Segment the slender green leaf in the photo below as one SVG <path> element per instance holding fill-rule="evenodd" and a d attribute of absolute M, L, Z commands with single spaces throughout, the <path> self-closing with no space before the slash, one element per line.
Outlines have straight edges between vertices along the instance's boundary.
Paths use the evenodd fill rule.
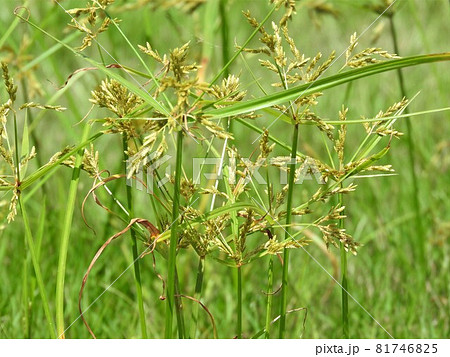
<path fill-rule="evenodd" d="M 100 132 L 91 137 L 87 140 L 81 143 L 53 162 L 43 166 L 22 181 L 21 190 L 23 190 L 27 188 L 50 171 L 54 169 L 58 166 L 64 161 L 72 155 L 73 155 L 79 150 L 90 144 L 90 143 L 94 141 L 98 138 L 104 134 Z M 0 191 L 10 190 L 10 187 L 0 187 Z"/>
<path fill-rule="evenodd" d="M 375 64 L 341 73 L 314 81 L 314 82 L 301 85 L 276 93 L 252 100 L 242 102 L 221 108 L 207 110 L 202 113 L 216 119 L 240 115 L 288 102 L 318 92 L 366 77 L 385 72 L 422 64 L 445 61 L 450 61 L 450 53 L 446 53 L 414 56 L 400 59 L 396 59 Z"/>

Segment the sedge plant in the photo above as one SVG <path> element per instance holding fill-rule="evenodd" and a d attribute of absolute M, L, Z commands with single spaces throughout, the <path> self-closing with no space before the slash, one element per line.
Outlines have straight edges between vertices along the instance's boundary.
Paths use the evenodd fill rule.
<path fill-rule="evenodd" d="M 448 53 L 399 58 L 396 54 L 377 48 L 368 48 L 357 52 L 358 37 L 353 35 L 339 72 L 330 75 L 336 56 L 332 51 L 325 57 L 319 52 L 309 55 L 300 51 L 290 26 L 295 17 L 297 3 L 289 0 L 273 0 L 260 22 L 247 10 L 243 15 L 253 30 L 232 55 L 228 50 L 231 27 L 225 1 L 219 1 L 217 10 L 209 3 L 208 12 L 218 11 L 224 25 L 219 36 L 226 47 L 221 53 L 221 67 L 212 75 L 204 67 L 200 76 L 193 42 L 185 42 L 161 54 L 157 44 L 148 42 L 135 46 L 118 25 L 112 1 L 91 1 L 86 7 L 67 11 L 72 17 L 72 27 L 84 36 L 78 49 L 58 38 L 29 18 L 16 14 L 32 29 L 55 41 L 60 48 L 78 56 L 84 50 L 83 58 L 89 70 L 107 78 L 92 86 L 90 102 L 98 108 L 106 109 L 107 114 L 85 125 L 85 130 L 77 145 L 59 151 L 46 163 L 30 174 L 19 171 L 36 153 L 22 149 L 22 159 L 18 153 L 18 136 L 15 124 L 15 149 L 8 143 L 2 145 L 1 155 L 12 171 L 11 175 L 2 179 L 0 190 L 12 192 L 10 220 L 14 218 L 16 206 L 21 207 L 27 242 L 51 338 L 64 333 L 64 289 L 72 221 L 81 170 L 87 171 L 95 183 L 89 192 L 99 207 L 107 210 L 118 231 L 106 240 L 94 256 L 82 281 L 79 297 L 80 312 L 87 327 L 81 304 L 88 276 L 104 252 L 112 249 L 112 243 L 130 230 L 135 273 L 137 308 L 142 338 L 162 336 L 161 331 L 146 334 L 152 324 L 143 306 L 159 305 L 147 298 L 148 281 L 143 278 L 147 262 L 165 290 L 161 296 L 160 321 L 164 320 L 164 338 L 174 338 L 174 318 L 178 337 L 230 337 L 217 330 L 215 301 L 208 289 L 210 282 L 204 272 L 222 268 L 232 269 L 236 274 L 233 315 L 233 336 L 243 338 L 251 336 L 250 326 L 260 323 L 262 327 L 255 336 L 290 338 L 292 312 L 305 311 L 302 299 L 306 286 L 299 282 L 299 306 L 292 306 L 292 290 L 289 285 L 297 271 L 289 263 L 295 252 L 309 251 L 311 230 L 319 235 L 327 248 L 337 247 L 341 260 L 341 319 L 335 323 L 342 328 L 344 337 L 352 337 L 348 293 L 348 253 L 357 254 L 362 246 L 347 230 L 346 215 L 352 213 L 346 207 L 356 189 L 354 177 L 390 174 L 392 167 L 378 162 L 385 159 L 395 139 L 402 136 L 394 125 L 403 118 L 409 101 L 404 97 L 372 117 L 351 120 L 344 107 L 336 115 L 338 121 L 321 117 L 318 107 L 329 89 L 382 73 L 419 65 L 450 60 Z M 63 165 L 73 167 L 60 250 L 56 300 L 57 334 L 54 326 L 34 243 L 30 221 L 22 197 L 22 191 L 39 188 Z M 96 192 L 106 188 L 109 182 L 125 178 L 139 182 L 142 171 L 153 177 L 153 183 L 165 180 L 166 185 L 153 184 L 144 216 L 138 217 L 140 201 L 130 186 L 125 187 L 125 204 L 115 197 L 113 202 L 127 208 L 119 214 L 103 204 Z M 100 46 L 103 33 L 114 31 L 131 47 L 143 71 L 121 63 L 108 64 L 104 50 L 99 61 L 86 54 L 93 44 Z M 249 277 L 252 265 L 268 261 L 268 270 L 263 270 L 266 295 L 261 322 L 249 320 L 246 294 L 251 284 Z M 89 146 L 113 136 L 120 136 L 122 157 L 128 164 L 106 178 L 102 177 L 103 155 Z M 219 161 L 224 180 L 196 181 L 186 163 L 194 154 L 193 146 L 201 150 L 203 159 L 211 155 Z M 9 100 L 1 106 L 3 130 L 6 134 L 6 117 L 17 111 L 33 109 L 63 110 L 59 107 L 27 103 L 16 111 L 13 106 L 13 85 L 9 76 L 4 75 Z M 240 58 L 261 66 L 264 80 L 254 74 L 252 83 L 242 83 L 240 72 L 232 74 Z M 312 127 L 323 135 L 328 156 L 323 158 L 317 150 L 305 150 L 308 139 L 305 133 Z M 204 6 L 201 2 L 183 2 L 171 4 L 156 1 L 154 7 L 172 6 L 194 13 Z M 174 169 L 164 174 L 153 166 L 168 153 L 174 153 Z M 275 128 L 260 122 L 271 118 L 291 134 L 290 143 L 283 140 Z M 360 131 L 355 151 L 350 156 L 354 143 L 347 140 L 347 130 L 351 125 Z M 315 179 L 319 186 L 299 189 L 297 185 L 306 176 Z M 197 270 L 192 279 L 184 263 L 193 257 Z M 257 137 L 254 146 L 238 139 L 241 135 Z M 253 83 L 263 89 L 260 95 L 249 94 Z M 263 47 L 252 48 L 257 36 Z M 191 314 L 185 314 L 185 306 L 192 306 Z M 286 178 L 284 182 L 274 182 L 277 176 Z M 215 26 L 211 20 L 208 25 L 212 32 Z M 211 210 L 203 202 L 212 201 Z M 276 335 L 272 326 L 279 323 Z M 266 80 L 273 89 L 265 89 Z"/>

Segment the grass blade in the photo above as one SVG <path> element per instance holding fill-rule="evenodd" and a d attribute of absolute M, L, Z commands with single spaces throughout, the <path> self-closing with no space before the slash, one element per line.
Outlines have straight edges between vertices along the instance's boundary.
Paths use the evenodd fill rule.
<path fill-rule="evenodd" d="M 205 257 L 199 257 L 199 261 L 197 271 L 196 283 L 195 287 L 194 298 L 196 301 L 200 301 L 202 292 L 204 274 L 205 270 Z M 199 313 L 199 304 L 195 304 L 193 307 L 191 317 L 192 315 L 192 319 L 190 329 L 190 335 L 189 335 L 191 339 L 195 339 L 197 334 L 198 319 Z"/>
<path fill-rule="evenodd" d="M 177 134 L 176 168 L 172 212 L 172 224 L 170 232 L 170 239 L 168 263 L 167 299 L 166 305 L 165 326 L 165 338 L 172 338 L 173 311 L 175 304 L 175 283 L 177 243 L 178 243 L 179 210 L 180 198 L 180 189 L 182 169 L 183 141 L 183 132 L 181 129 Z"/>
<path fill-rule="evenodd" d="M 85 147 L 94 141 L 98 138 L 104 134 L 99 132 L 88 139 L 82 142 L 71 150 L 69 151 L 58 159 L 53 162 L 43 166 L 22 181 L 21 188 L 23 190 L 31 186 L 34 182 L 38 180 L 60 165 L 64 161 L 71 156 L 77 153 L 81 149 Z M 0 187 L 0 191 L 9 190 L 9 187 Z"/>
<path fill-rule="evenodd" d="M 295 100 L 300 97 L 302 97 L 366 77 L 385 72 L 422 64 L 445 61 L 450 61 L 450 53 L 446 53 L 415 56 L 392 60 L 379 63 L 341 73 L 309 83 L 301 85 L 256 99 L 238 103 L 218 109 L 208 109 L 202 113 L 216 119 L 232 116 L 236 116 L 247 113 Z"/>
<path fill-rule="evenodd" d="M 420 193 L 420 189 L 419 180 L 415 170 L 416 164 L 416 157 L 414 145 L 413 127 L 410 118 L 406 116 L 406 133 L 408 148 L 408 156 L 410 167 L 410 173 L 412 180 L 412 189 L 410 194 L 413 198 L 414 208 L 416 215 L 416 219 L 414 220 L 416 237 L 414 246 L 416 258 L 419 263 L 425 271 L 427 271 L 425 237 L 426 237 L 421 215 L 421 207 L 419 199 Z M 395 53 L 400 53 L 393 16 L 389 16 L 391 34 Z M 398 81 L 402 97 L 407 97 L 405 83 L 402 70 L 398 68 L 397 73 Z M 406 115 L 410 112 L 407 106 L 404 111 Z"/>
<path fill-rule="evenodd" d="M 73 170 L 67 198 L 67 202 L 61 236 L 56 284 L 56 295 L 55 299 L 56 303 L 56 318 L 58 338 L 65 338 L 64 333 L 65 329 L 64 318 L 64 296 L 65 278 L 67 258 L 71 230 L 74 210 L 83 156 L 83 150 L 81 149 L 76 153 L 75 165 Z M 89 124 L 85 124 L 82 136 L 82 141 L 87 140 L 89 134 L 90 126 Z"/>
<path fill-rule="evenodd" d="M 340 242 L 341 274 L 341 286 L 342 284 L 341 295 L 342 304 L 341 306 L 342 318 L 343 338 L 349 339 L 349 327 L 348 304 L 348 290 L 347 267 L 347 253 L 345 250 L 344 245 Z M 339 192 L 339 203 L 340 207 L 344 207 L 344 201 L 343 194 Z M 339 221 L 339 228 L 344 230 L 344 220 L 342 217 Z M 343 211 L 341 215 L 346 215 Z M 342 183 L 340 187 L 343 187 Z"/>
<path fill-rule="evenodd" d="M 55 325 L 50 312 L 50 306 L 48 301 L 44 283 L 38 260 L 31 229 L 30 224 L 25 206 L 21 197 L 19 194 L 19 205 L 21 209 L 25 230 L 25 236 L 30 253 L 32 262 L 40 295 L 42 301 L 43 307 L 47 322 L 47 327 L 51 338 L 57 338 L 55 327 Z"/>
<path fill-rule="evenodd" d="M 140 258 L 138 254 L 136 232 L 132 228 L 130 232 L 132 241 L 132 248 L 134 271 L 135 282 L 138 305 L 141 333 L 143 339 L 148 339 L 147 330 L 143 297 L 142 290 L 142 286 L 140 269 L 139 260 Z M 133 200 L 132 189 L 130 185 L 126 184 L 127 202 L 129 215 L 130 219 L 134 218 Z M 127 168 L 128 156 L 127 152 L 128 148 L 126 136 L 123 136 L 123 143 L 124 157 L 125 171 Z"/>
<path fill-rule="evenodd" d="M 292 215 L 293 195 L 295 175 L 296 154 L 299 134 L 299 124 L 295 124 L 293 136 L 290 167 L 289 176 L 286 212 L 286 219 L 285 240 L 291 237 L 290 233 L 291 229 L 290 227 Z M 283 254 L 283 265 L 281 298 L 280 321 L 279 338 L 281 339 L 285 337 L 286 327 L 285 322 L 286 324 L 287 299 L 288 285 L 289 259 L 289 249 L 284 247 Z"/>

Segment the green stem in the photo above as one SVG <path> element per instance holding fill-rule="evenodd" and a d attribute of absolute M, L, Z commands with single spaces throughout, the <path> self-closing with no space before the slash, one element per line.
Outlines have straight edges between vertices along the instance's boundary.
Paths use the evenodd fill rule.
<path fill-rule="evenodd" d="M 202 288 L 204 275 L 205 265 L 205 257 L 200 256 L 197 271 L 196 283 L 195 287 L 194 298 L 198 301 L 200 301 L 202 292 Z M 190 338 L 195 339 L 196 337 L 198 323 L 199 309 L 199 304 L 195 302 L 192 311 L 192 319 L 190 329 Z"/>
<path fill-rule="evenodd" d="M 269 339 L 272 322 L 272 313 L 274 290 L 273 275 L 274 271 L 273 264 L 273 256 L 272 253 L 269 257 L 269 263 L 267 277 L 268 275 L 267 288 L 266 315 L 265 328 L 265 339 Z M 270 177 L 268 167 L 266 170 L 267 191 L 268 199 L 268 211 L 271 212 L 272 210 L 271 204 L 272 192 L 272 186 L 270 182 Z M 273 239 L 273 233 L 271 229 L 267 229 L 268 239 Z"/>
<path fill-rule="evenodd" d="M 342 302 L 341 310 L 342 312 L 343 337 L 347 339 L 349 338 L 349 328 L 348 305 L 348 292 L 347 269 L 347 255 L 343 244 L 340 242 L 340 260 L 341 268 Z M 344 205 L 343 194 L 339 192 L 339 203 L 341 207 Z M 344 220 L 342 217 L 339 221 L 339 228 L 344 230 Z M 340 187 L 343 187 L 342 183 Z M 344 212 L 341 213 L 344 214 Z"/>
<path fill-rule="evenodd" d="M 415 169 L 416 163 L 416 159 L 413 134 L 413 130 L 410 117 L 405 118 L 406 123 L 406 127 L 408 150 L 408 157 L 410 165 L 410 174 L 412 179 L 413 187 L 411 194 L 413 198 L 414 206 L 414 210 L 417 218 L 414 221 L 417 239 L 414 245 L 416 248 L 415 254 L 418 261 L 425 270 L 426 266 L 425 239 L 425 234 L 421 216 L 421 209 L 419 197 L 419 189 L 418 178 Z M 389 16 L 391 33 L 395 53 L 399 53 L 398 41 L 394 23 L 393 16 Z M 398 68 L 397 72 L 398 80 L 402 97 L 406 97 L 406 88 L 403 75 L 402 70 Z M 404 111 L 407 115 L 409 112 L 408 108 L 406 107 Z"/>
<path fill-rule="evenodd" d="M 45 229 L 46 215 L 46 196 L 44 196 L 42 200 L 42 204 L 40 208 L 40 212 L 39 219 L 37 226 L 34 231 L 34 237 L 36 256 L 39 265 L 41 261 L 42 242 L 44 234 Z M 29 310 L 29 323 L 28 338 L 31 338 L 32 334 L 32 330 L 34 313 L 33 308 L 36 295 L 30 293 Z M 29 292 L 34 292 L 36 289 L 36 279 L 35 275 L 30 276 L 31 280 L 29 284 Z M 30 260 L 30 255 L 28 252 L 27 257 L 28 257 L 27 262 L 28 266 L 30 266 L 31 258 Z M 26 201 L 24 197 L 24 205 Z M 26 240 L 25 245 L 26 247 Z"/>
<path fill-rule="evenodd" d="M 138 306 L 140 322 L 141 331 L 141 335 L 143 339 L 148 339 L 145 313 L 144 302 L 143 298 L 141 278 L 139 260 L 140 258 L 138 254 L 137 241 L 136 234 L 135 230 L 131 230 L 131 241 L 134 266 L 134 274 Z M 130 219 L 134 218 L 132 187 L 126 184 L 127 200 L 128 210 Z M 127 166 L 128 154 L 125 153 L 128 149 L 126 136 L 124 134 L 123 139 L 123 147 L 124 155 L 125 171 Z"/>
<path fill-rule="evenodd" d="M 14 112 L 14 122 L 15 166 L 15 176 L 17 187 L 14 193 L 17 197 L 22 214 L 25 228 L 25 237 L 31 256 L 31 258 L 39 290 L 43 305 L 44 311 L 47 320 L 47 324 L 51 338 L 56 338 L 55 326 L 52 318 L 43 280 L 39 264 L 39 260 L 36 251 L 27 213 L 24 206 L 20 189 L 21 185 L 20 165 L 19 154 L 19 149 L 18 130 L 16 113 Z"/>
<path fill-rule="evenodd" d="M 30 329 L 30 308 L 29 304 L 31 300 L 30 297 L 30 291 L 28 279 L 28 253 L 25 248 L 23 267 L 23 280 L 22 284 L 23 292 L 23 310 L 24 316 L 23 315 L 24 328 L 24 332 L 29 339 L 30 335 L 29 333 Z M 14 123 L 15 157 L 15 168 L 16 182 L 19 183 L 21 182 L 20 168 L 19 153 L 19 146 L 18 135 L 17 118 L 15 112 L 14 115 Z M 20 198 L 21 193 L 22 192 L 18 191 L 13 194 L 17 194 Z M 25 239 L 25 247 L 27 242 Z"/>
<path fill-rule="evenodd" d="M 58 267 L 56 279 L 56 300 L 55 304 L 56 312 L 56 322 L 58 338 L 64 338 L 64 332 L 65 328 L 64 321 L 64 287 L 66 267 L 70 236 L 74 210 L 78 186 L 80 174 L 80 169 L 83 157 L 83 149 L 81 149 L 76 153 L 75 165 L 73 171 L 68 193 L 65 214 L 60 243 Z M 86 124 L 83 131 L 82 138 L 82 142 L 88 139 L 90 125 Z"/>
<path fill-rule="evenodd" d="M 167 298 L 165 321 L 165 338 L 172 338 L 173 312 L 175 301 L 175 283 L 176 259 L 178 235 L 179 217 L 180 188 L 182 165 L 183 143 L 183 133 L 181 129 L 177 132 L 177 143 L 175 179 L 172 212 L 172 223 L 170 237 L 168 264 Z"/>
<path fill-rule="evenodd" d="M 25 238 L 24 251 L 24 258 L 22 268 L 23 266 L 22 279 L 22 298 L 23 308 L 22 306 L 23 314 L 22 320 L 23 324 L 23 329 L 25 336 L 27 339 L 31 338 L 31 333 L 30 329 L 31 321 L 31 302 L 32 300 L 30 296 L 29 280 L 28 277 L 30 272 L 29 269 L 29 257 L 28 252 L 26 248 L 27 244 Z"/>
<path fill-rule="evenodd" d="M 19 203 L 24 223 L 25 231 L 25 236 L 30 253 L 33 266 L 43 306 L 47 322 L 47 325 L 51 338 L 55 338 L 57 337 L 53 320 L 50 312 L 50 308 L 45 290 L 45 287 L 40 268 L 35 248 L 31 230 L 27 213 L 21 196 L 19 193 Z"/>
<path fill-rule="evenodd" d="M 224 70 L 223 74 L 224 78 L 227 78 L 229 74 L 229 65 L 227 68 L 226 64 L 230 61 L 229 44 L 229 36 L 228 19 L 226 5 L 227 0 L 220 0 L 219 5 L 219 9 L 221 21 L 221 25 L 220 27 L 221 31 L 222 53 L 222 65 L 224 66 Z"/>
<path fill-rule="evenodd" d="M 178 273 L 176 269 L 175 271 L 175 299 L 174 299 L 176 310 L 176 314 L 178 330 L 178 335 L 179 339 L 183 339 L 186 337 L 185 328 L 184 318 L 182 312 L 182 306 L 181 293 L 179 283 Z"/>
<path fill-rule="evenodd" d="M 292 145 L 290 168 L 289 174 L 288 191 L 286 214 L 286 219 L 285 240 L 290 239 L 291 235 L 290 233 L 291 229 L 290 227 L 292 215 L 291 216 L 292 210 L 293 193 L 294 187 L 296 155 L 298 140 L 299 124 L 295 124 Z M 285 248 L 283 252 L 283 263 L 281 299 L 280 321 L 279 338 L 281 339 L 285 337 L 287 302 L 288 280 L 289 258 L 289 249 Z"/>
<path fill-rule="evenodd" d="M 268 339 L 270 338 L 270 329 L 272 320 L 272 316 L 273 294 L 273 255 L 270 255 L 269 260 L 268 274 L 267 293 L 266 313 L 265 330 L 265 338 Z"/>
<path fill-rule="evenodd" d="M 229 42 L 229 36 L 228 19 L 226 6 L 227 0 L 219 0 L 219 11 L 221 22 L 220 31 L 221 29 L 222 55 L 222 65 L 224 66 L 223 77 L 226 78 L 229 76 L 229 66 L 226 65 L 230 61 Z M 228 118 L 227 131 L 233 134 L 233 121 Z"/>
<path fill-rule="evenodd" d="M 231 275 L 233 279 L 233 288 L 236 289 L 237 299 L 237 303 L 236 307 L 237 313 L 236 338 L 242 338 L 242 284 L 241 265 L 241 261 L 238 259 L 236 259 L 236 272 Z M 238 247 L 240 246 L 239 237 L 239 224 L 238 220 L 237 215 L 231 215 L 231 228 L 233 239 L 235 251 L 236 255 L 242 256 L 242 252 L 238 252 Z M 228 180 L 230 172 L 227 166 L 224 171 L 226 192 L 229 197 L 229 202 L 233 205 L 235 202 L 235 195 L 231 188 Z"/>
<path fill-rule="evenodd" d="M 238 266 L 237 269 L 237 338 L 240 339 L 242 338 L 242 273 L 241 266 Z"/>

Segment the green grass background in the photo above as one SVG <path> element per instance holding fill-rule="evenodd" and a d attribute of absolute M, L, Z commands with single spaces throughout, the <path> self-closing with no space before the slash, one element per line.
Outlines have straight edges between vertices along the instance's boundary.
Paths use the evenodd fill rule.
<path fill-rule="evenodd" d="M 450 338 L 450 272 L 449 116 L 446 112 L 412 118 L 421 211 L 421 218 L 415 218 L 406 138 L 393 141 L 392 149 L 382 162 L 393 164 L 398 176 L 359 180 L 357 193 L 346 197 L 348 232 L 364 245 L 357 257 L 349 257 L 349 292 L 395 338 Z M 33 114 L 28 120 L 38 120 L 34 131 L 42 163 L 66 145 L 79 143 L 83 126 L 77 124 L 90 108 L 90 92 L 102 79 L 102 73 L 93 71 L 77 74 L 63 91 L 56 90 L 74 70 L 89 65 L 63 48 L 38 63 L 30 75 L 17 77 L 19 103 L 34 84 L 44 91 L 34 101 L 45 103 L 56 94 L 60 96 L 53 104 L 65 105 L 69 109 L 62 113 Z M 120 27 L 134 45 L 148 41 L 161 53 L 191 40 L 192 56 L 199 61 L 203 53 L 211 57 L 205 72 L 209 79 L 221 68 L 220 19 L 205 17 L 205 5 L 192 14 L 188 15 L 178 9 L 142 10 L 111 14 L 122 19 Z M 289 308 L 307 307 L 308 315 L 303 329 L 304 312 L 289 314 L 287 320 L 288 338 L 337 338 L 341 337 L 340 312 L 340 289 L 322 269 L 301 250 L 291 252 Z M 37 288 L 31 309 L 31 325 L 26 332 L 23 326 L 23 259 L 26 250 L 22 218 L 18 218 L 0 231 L 0 334 L 2 338 L 48 338 L 44 316 Z M 314 1 L 299 2 L 298 13 L 290 27 L 299 48 L 309 57 L 320 51 L 326 56 L 334 49 L 340 54 L 344 51 L 353 32 L 361 33 L 378 16 L 352 1 L 330 1 L 339 12 L 338 17 L 313 15 L 307 6 Z M 77 300 L 81 280 L 92 257 L 106 238 L 123 227 L 122 222 L 110 218 L 91 202 L 87 207 L 87 219 L 97 230 L 96 236 L 84 225 L 80 213 L 82 200 L 92 181 L 83 173 L 79 189 L 69 250 L 66 280 L 66 324 L 78 318 Z M 399 0 L 398 13 L 395 17 L 401 56 L 449 51 L 450 7 L 446 0 Z M 51 179 L 27 201 L 35 233 L 42 213 L 44 220 L 40 262 L 52 310 L 53 306 L 60 236 L 71 170 L 62 166 Z M 91 307 L 86 316 L 97 336 L 104 338 L 136 338 L 140 336 L 139 323 L 132 269 L 130 269 Z M 343 103 L 350 108 L 349 118 L 371 117 L 401 98 L 396 74 L 392 72 L 355 82 L 352 86 L 348 101 L 344 103 L 344 86 L 328 90 L 320 101 L 319 112 L 323 117 L 335 120 Z M 203 301 L 215 318 L 220 338 L 234 337 L 235 301 L 231 269 L 207 260 Z M 447 107 L 450 82 L 448 63 L 415 67 L 403 71 L 409 97 L 421 92 L 410 106 L 411 111 Z M 244 337 L 250 337 L 264 327 L 265 297 L 267 259 L 244 266 Z M 25 24 L 18 23 L 1 48 L 0 57 L 10 60 L 12 73 L 20 76 L 20 70 L 30 61 L 46 53 L 55 43 Z M 133 261 L 128 236 L 109 247 L 93 269 L 85 294 L 84 307 L 97 298 Z M 149 256 L 141 262 L 143 290 L 150 337 L 163 337 L 164 302 L 160 301 L 161 284 L 154 274 L 151 260 Z M 230 52 L 248 37 L 251 31 L 240 12 L 248 8 L 260 19 L 269 11 L 265 1 L 229 1 L 228 5 Z M 66 25 L 70 18 L 52 1 L 31 1 L 29 7 L 32 20 L 61 40 L 71 34 Z M 355 338 L 384 338 L 389 337 L 360 306 L 350 299 L 350 337 Z M 115 29 L 99 36 L 99 41 L 117 61 L 137 69 L 142 67 Z M 95 144 L 101 155 L 101 166 L 117 173 L 122 165 L 121 142 L 119 137 L 105 136 Z M 193 295 L 197 259 L 191 251 L 179 255 L 178 266 L 183 293 Z M 360 49 L 370 47 L 375 27 L 384 25 L 376 46 L 392 51 L 388 19 L 382 18 L 360 39 Z M 320 135 L 308 129 L 301 128 L 300 151 L 325 155 Z M 333 248 L 327 256 L 317 243 L 305 248 L 333 275 L 333 261 L 339 260 L 339 252 Z M 241 59 L 231 66 L 231 72 L 240 75 L 251 96 L 262 95 Z M 22 2 L 5 0 L 0 15 L 0 34 L 4 34 L 14 20 L 13 9 Z M 272 79 L 257 66 L 256 58 L 250 55 L 245 57 L 263 87 L 269 92 Z M 255 136 L 236 124 L 236 142 L 252 151 Z M 136 216 L 151 218 L 152 213 L 144 192 L 137 192 Z M 90 337 L 81 320 L 77 320 L 66 333 L 68 338 L 85 338 Z M 206 315 L 201 312 L 200 337 L 212 338 L 212 331 Z M 271 134 L 289 141 L 282 122 L 272 126 Z M 419 240 L 425 241 L 425 262 L 418 261 L 414 252 Z M 363 130 L 351 128 L 348 146 L 359 143 Z M 414 219 L 420 219 L 425 227 L 424 237 L 417 236 Z M 157 271 L 165 275 L 165 260 L 156 256 Z M 62 1 L 64 8 L 79 7 L 84 2 Z M 98 59 L 98 51 L 95 45 L 84 53 Z M 261 117 L 256 122 L 259 127 L 267 126 L 271 118 Z M 326 75 L 336 73 L 343 61 L 330 68 Z M 275 282 L 279 283 L 282 269 L 276 265 Z M 118 197 L 125 199 L 125 189 L 117 190 Z M 69 44 L 77 47 L 81 40 L 79 36 Z M 4 196 L 3 209 L 7 209 L 9 196 Z M 194 152 L 194 143 L 188 139 L 187 146 Z M 104 53 L 106 64 L 115 62 Z M 400 121 L 398 128 L 406 130 L 405 123 Z M 92 116 L 101 117 L 102 111 L 95 111 Z M 5 91 L 1 88 L 1 99 L 5 100 Z M 30 44 L 23 48 L 25 38 Z M 275 312 L 279 300 L 275 297 Z M 186 302 L 188 312 L 192 305 Z"/>

